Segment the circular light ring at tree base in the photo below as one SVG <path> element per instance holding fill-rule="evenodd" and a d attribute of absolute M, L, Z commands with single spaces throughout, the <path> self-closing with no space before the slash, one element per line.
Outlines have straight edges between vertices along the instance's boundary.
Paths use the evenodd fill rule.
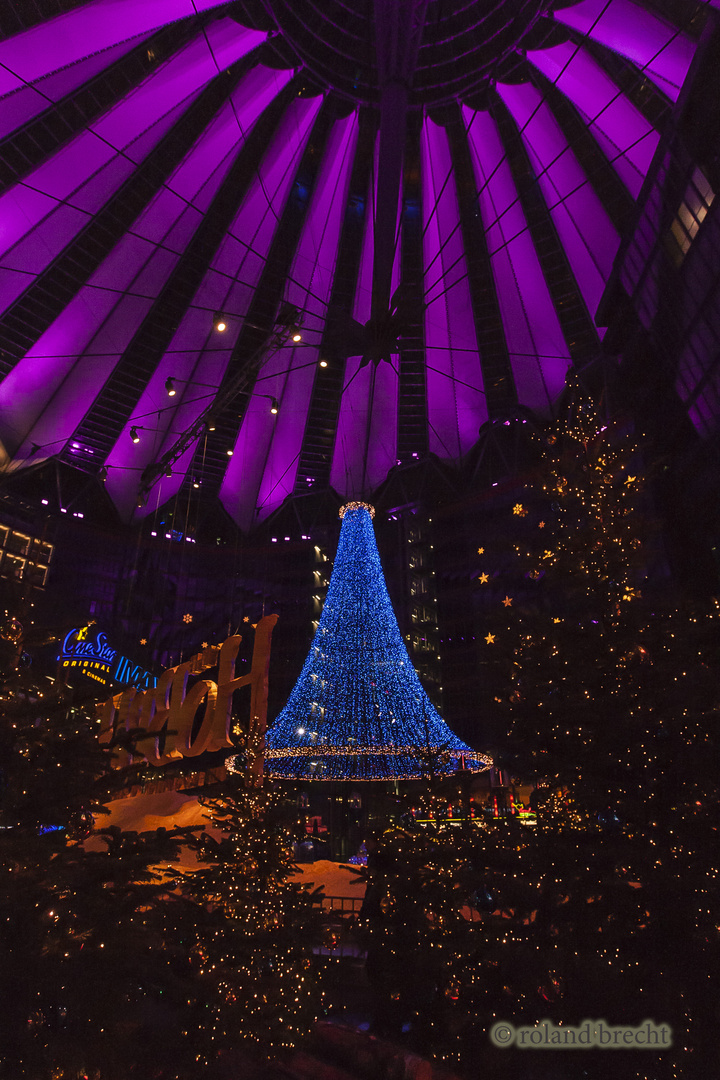
<path fill-rule="evenodd" d="M 394 615 L 381 566 L 368 505 L 357 501 L 343 507 L 340 539 L 325 603 L 305 664 L 286 705 L 266 734 L 266 768 L 268 775 L 298 778 L 383 780 L 421 778 L 432 773 L 448 775 L 462 768 L 477 772 L 491 767 L 491 758 L 474 751 L 452 733 L 430 701 L 414 669 Z"/>
<path fill-rule="evenodd" d="M 270 778 L 283 779 L 378 781 L 410 780 L 427 778 L 431 775 L 446 776 L 455 774 L 462 766 L 462 755 L 439 754 L 437 760 L 433 760 L 432 766 L 423 763 L 411 753 L 406 756 L 385 754 L 380 751 L 376 758 L 361 749 L 353 754 L 335 753 L 314 757 L 289 754 L 285 756 L 266 759 L 265 775 Z M 464 760 L 465 770 L 477 772 L 491 768 L 491 760 L 480 754 L 473 754 L 471 750 Z"/>

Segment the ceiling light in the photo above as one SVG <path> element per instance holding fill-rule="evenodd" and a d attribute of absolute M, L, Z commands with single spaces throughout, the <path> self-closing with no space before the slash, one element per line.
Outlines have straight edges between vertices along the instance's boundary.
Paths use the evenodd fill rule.
<path fill-rule="evenodd" d="M 168 464 L 165 471 L 165 476 L 169 478 L 171 478 L 173 474 L 172 472 L 172 468 L 170 464 Z"/>
<path fill-rule="evenodd" d="M 206 419 L 206 426 L 208 431 L 212 432 L 216 430 L 216 421 L 215 417 L 211 414 L 209 414 Z"/>
<path fill-rule="evenodd" d="M 225 316 L 220 312 L 216 312 L 213 321 L 213 326 L 216 331 L 220 332 L 224 332 L 227 327 L 227 322 Z"/>
<path fill-rule="evenodd" d="M 292 334 L 292 341 L 296 343 L 300 342 L 302 339 L 302 335 L 296 328 Z"/>
<path fill-rule="evenodd" d="M 319 365 L 322 368 L 327 368 L 328 364 L 328 361 L 323 359 L 324 360 L 320 360 Z"/>
<path fill-rule="evenodd" d="M 197 489 L 200 487 L 200 483 L 197 479 L 193 479 L 193 488 Z"/>
<path fill-rule="evenodd" d="M 271 402 L 270 410 L 271 414 L 277 414 L 279 411 L 279 405 L 277 399 L 273 398 Z"/>
<path fill-rule="evenodd" d="M 227 449 L 226 453 L 229 457 L 233 456 L 234 451 L 232 450 L 234 449 Z"/>
<path fill-rule="evenodd" d="M 134 426 L 130 429 L 130 437 L 132 441 L 136 444 L 140 442 L 140 437 L 138 433 L 138 429 Z"/>
<path fill-rule="evenodd" d="M 165 388 L 169 397 L 176 396 L 176 390 L 174 385 L 174 381 L 172 377 L 168 377 L 165 383 Z"/>

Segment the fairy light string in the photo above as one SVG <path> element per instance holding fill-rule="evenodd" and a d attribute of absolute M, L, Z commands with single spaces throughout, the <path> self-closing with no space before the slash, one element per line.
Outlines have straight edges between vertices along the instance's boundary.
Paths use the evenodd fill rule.
<path fill-rule="evenodd" d="M 421 778 L 430 770 L 443 775 L 463 767 L 477 772 L 490 768 L 491 758 L 475 751 L 455 736 L 431 703 L 410 660 L 389 598 L 371 522 L 375 511 L 368 503 L 353 501 L 340 508 L 341 534 L 324 607 L 305 664 L 286 705 L 268 731 L 266 759 L 268 775 L 289 778 L 386 780 Z"/>

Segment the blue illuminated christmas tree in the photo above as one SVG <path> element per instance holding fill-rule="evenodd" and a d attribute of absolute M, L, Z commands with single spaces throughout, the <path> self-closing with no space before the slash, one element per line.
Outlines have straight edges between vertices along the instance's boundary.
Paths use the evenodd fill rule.
<path fill-rule="evenodd" d="M 430 773 L 449 774 L 462 767 L 476 771 L 488 769 L 491 759 L 475 752 L 455 736 L 433 707 L 408 656 L 390 601 L 376 545 L 372 521 L 374 509 L 366 503 L 351 502 L 341 509 L 342 526 L 336 559 L 323 610 L 306 662 L 286 705 L 267 733 L 266 768 L 268 775 L 287 778 L 378 780 L 422 778 Z"/>

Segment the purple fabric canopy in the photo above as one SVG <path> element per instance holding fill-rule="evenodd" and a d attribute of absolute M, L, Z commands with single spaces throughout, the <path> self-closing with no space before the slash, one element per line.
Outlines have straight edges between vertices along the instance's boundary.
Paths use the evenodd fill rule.
<path fill-rule="evenodd" d="M 0 269 L 0 444 L 16 469 L 56 456 L 92 474 L 107 469 L 107 489 L 123 518 L 141 517 L 198 479 L 244 530 L 264 520 L 288 497 L 330 485 L 345 499 L 368 495 L 397 463 L 431 454 L 460 463 L 486 421 L 524 411 L 551 414 L 570 364 L 591 360 L 601 338 L 593 320 L 619 244 L 619 228 L 639 193 L 658 143 L 657 121 L 678 97 L 695 50 L 697 25 L 675 26 L 633 0 L 585 0 L 550 12 L 533 0 L 453 5 L 396 0 L 397 19 L 414 18 L 418 33 L 411 56 L 376 47 L 372 5 L 328 0 L 320 16 L 310 2 L 227 3 L 180 0 L 60 0 L 64 14 L 12 30 L 0 44 Z M 386 130 L 405 131 L 403 154 L 380 153 L 382 115 Z M 397 183 L 382 174 L 382 160 L 402 170 Z M 387 89 L 400 76 L 407 81 L 402 95 Z M 373 289 L 383 277 L 383 304 Z M 396 24 L 384 12 L 384 34 Z"/>

